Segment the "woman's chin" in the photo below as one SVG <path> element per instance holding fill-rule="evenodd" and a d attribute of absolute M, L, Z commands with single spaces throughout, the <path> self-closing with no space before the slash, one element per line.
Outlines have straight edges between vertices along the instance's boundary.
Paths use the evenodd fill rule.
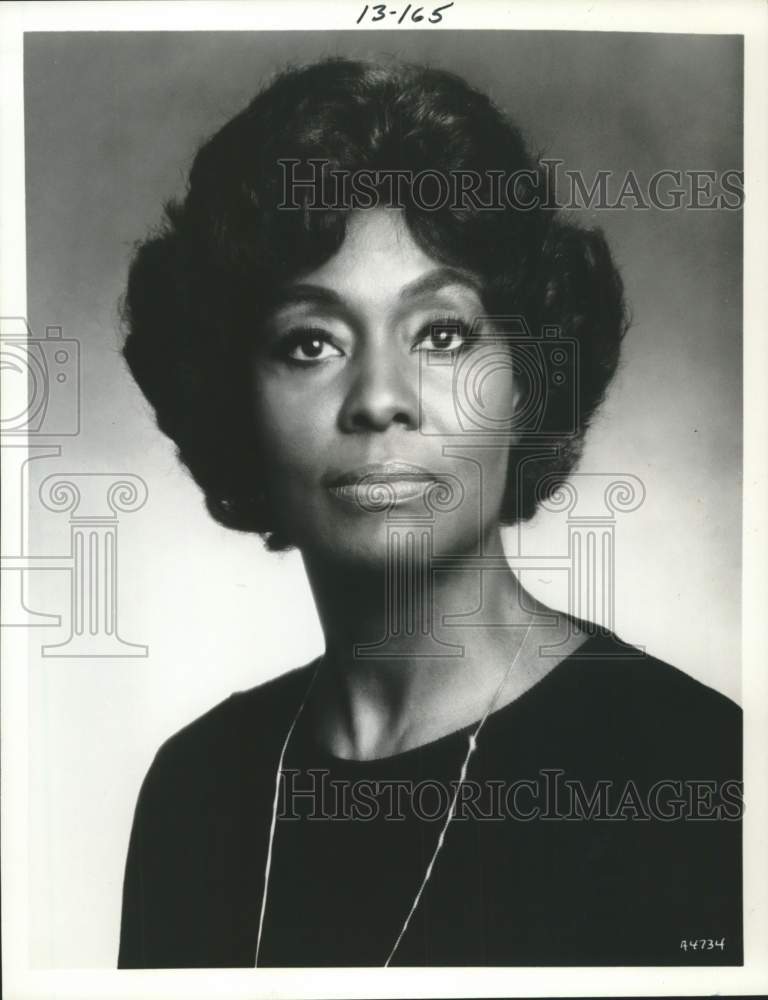
<path fill-rule="evenodd" d="M 299 547 L 306 553 L 328 562 L 342 564 L 350 568 L 384 571 L 387 564 L 396 562 L 398 558 L 392 532 L 383 517 L 373 516 L 365 520 L 355 519 L 355 523 L 339 528 L 338 526 L 312 536 L 303 538 Z"/>
<path fill-rule="evenodd" d="M 314 559 L 341 564 L 350 569 L 383 571 L 388 567 L 393 574 L 408 572 L 410 568 L 429 565 L 436 557 L 479 552 L 481 548 L 474 525 L 458 524 L 453 518 L 441 517 L 432 522 L 395 521 L 384 514 L 374 514 L 367 516 L 347 519 L 343 525 L 336 523 L 324 525 L 323 530 L 315 531 L 310 537 L 305 531 L 297 544 L 304 554 Z"/>

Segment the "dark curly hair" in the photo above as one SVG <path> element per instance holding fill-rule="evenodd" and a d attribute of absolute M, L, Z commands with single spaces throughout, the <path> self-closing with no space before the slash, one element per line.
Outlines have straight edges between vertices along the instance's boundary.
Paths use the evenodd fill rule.
<path fill-rule="evenodd" d="M 349 212 L 343 207 L 309 209 L 305 188 L 299 210 L 282 209 L 284 173 L 279 160 L 325 160 L 324 171 L 474 171 L 486 186 L 493 171 L 516 176 L 517 206 L 528 205 L 542 178 L 518 130 L 490 99 L 450 72 L 422 66 L 331 59 L 283 72 L 197 151 L 184 198 L 166 205 L 164 227 L 138 247 L 131 265 L 123 309 L 128 332 L 122 351 L 133 375 L 156 412 L 158 427 L 176 443 L 178 454 L 204 492 L 211 516 L 228 527 L 261 533 L 272 550 L 290 546 L 275 530 L 259 479 L 263 475 L 248 372 L 247 353 L 275 286 L 325 262 L 342 244 Z M 499 211 L 455 204 L 429 211 L 407 199 L 404 218 L 415 241 L 436 260 L 474 270 L 483 280 L 483 303 L 490 315 L 523 315 L 531 332 L 554 326 L 577 345 L 576 384 L 551 385 L 533 434 L 524 434 L 511 454 L 509 484 L 502 512 L 503 524 L 531 518 L 540 502 L 565 480 L 580 456 L 585 431 L 614 373 L 627 324 L 622 284 L 601 231 L 580 229 L 541 202 L 526 210 L 510 205 Z M 551 447 L 525 450 L 544 436 Z"/>

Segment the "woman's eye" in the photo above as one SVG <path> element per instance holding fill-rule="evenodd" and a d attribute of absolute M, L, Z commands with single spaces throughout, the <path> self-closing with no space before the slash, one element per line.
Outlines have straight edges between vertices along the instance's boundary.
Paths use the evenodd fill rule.
<path fill-rule="evenodd" d="M 342 352 L 332 343 L 330 337 L 325 331 L 315 330 L 299 330 L 290 335 L 285 350 L 285 357 L 291 361 L 301 364 L 310 364 L 324 361 L 332 357 L 342 356 Z"/>
<path fill-rule="evenodd" d="M 432 321 L 420 330 L 417 340 L 417 349 L 442 353 L 450 353 L 466 347 L 470 341 L 470 327 L 462 321 L 450 319 L 442 321 Z"/>

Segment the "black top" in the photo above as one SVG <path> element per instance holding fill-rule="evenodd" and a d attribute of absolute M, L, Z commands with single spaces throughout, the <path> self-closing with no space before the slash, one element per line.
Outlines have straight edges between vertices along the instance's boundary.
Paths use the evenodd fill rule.
<path fill-rule="evenodd" d="M 520 697 L 487 717 L 444 845 L 391 965 L 741 965 L 741 711 L 733 702 L 680 671 L 604 633 L 593 636 Z M 127 858 L 119 960 L 120 968 L 253 966 L 276 773 L 282 743 L 311 677 L 312 664 L 226 700 L 169 739 L 157 754 L 140 791 Z M 418 748 L 374 761 L 349 761 L 334 757 L 315 742 L 301 716 L 287 750 L 259 966 L 382 966 L 395 943 L 432 857 L 468 745 L 470 726 Z"/>

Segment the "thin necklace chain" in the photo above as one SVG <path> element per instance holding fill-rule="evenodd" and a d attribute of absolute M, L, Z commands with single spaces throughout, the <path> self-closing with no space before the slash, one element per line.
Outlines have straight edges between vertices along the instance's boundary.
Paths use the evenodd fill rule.
<path fill-rule="evenodd" d="M 468 737 L 468 749 L 462 764 L 448 813 L 420 885 L 400 931 L 383 966 L 388 968 L 406 932 L 432 873 L 437 858 L 444 844 L 448 827 L 454 817 L 460 789 L 465 781 L 470 760 L 477 748 L 477 738 L 488 717 L 494 710 L 513 669 L 527 640 L 533 623 L 531 618 L 521 642 L 482 717 Z M 254 967 L 258 967 L 266 908 L 276 825 L 280 783 L 287 748 L 294 729 L 304 709 L 318 674 L 323 658 L 319 658 L 302 700 L 285 736 L 277 765 L 264 878 L 264 883 L 258 927 Z"/>

